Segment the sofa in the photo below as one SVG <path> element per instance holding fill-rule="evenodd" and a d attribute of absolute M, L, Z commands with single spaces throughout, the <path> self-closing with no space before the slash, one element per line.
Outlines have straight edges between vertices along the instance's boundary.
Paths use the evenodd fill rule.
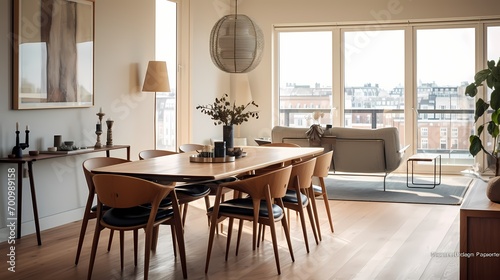
<path fill-rule="evenodd" d="M 397 169 L 403 161 L 405 151 L 409 145 L 402 148 L 400 145 L 398 128 L 392 127 L 375 129 L 361 129 L 338 127 L 329 128 L 315 127 L 305 128 L 275 126 L 272 130 L 271 138 L 272 142 L 294 143 L 303 146 L 322 146 L 326 152 L 330 150 L 334 151 L 331 170 L 335 173 L 339 172 L 344 173 L 352 173 L 352 175 L 363 175 L 384 176 L 384 191 L 385 189 L 385 180 L 388 174 Z M 311 131 L 315 128 L 317 131 Z"/>

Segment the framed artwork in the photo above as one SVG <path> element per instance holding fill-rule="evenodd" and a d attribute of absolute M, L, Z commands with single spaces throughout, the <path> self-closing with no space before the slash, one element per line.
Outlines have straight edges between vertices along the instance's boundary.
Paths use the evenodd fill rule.
<path fill-rule="evenodd" d="M 94 14 L 94 0 L 13 0 L 13 88 L 12 107 L 16 110 L 57 108 L 86 107 L 93 106 L 94 94 L 93 84 Z"/>

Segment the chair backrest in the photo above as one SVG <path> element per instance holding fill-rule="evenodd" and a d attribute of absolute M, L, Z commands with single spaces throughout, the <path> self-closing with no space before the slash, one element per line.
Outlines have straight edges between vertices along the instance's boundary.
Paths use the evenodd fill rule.
<path fill-rule="evenodd" d="M 139 153 L 139 158 L 140 160 L 158 157 L 163 156 L 171 155 L 173 154 L 177 154 L 177 152 L 165 150 L 144 150 Z"/>
<path fill-rule="evenodd" d="M 194 151 L 199 150 L 201 151 L 203 149 L 204 145 L 198 144 L 182 144 L 184 145 L 180 145 L 179 150 L 181 153 Z"/>
<path fill-rule="evenodd" d="M 279 142 L 275 142 L 273 143 L 269 143 L 261 145 L 261 146 L 268 147 L 301 147 L 297 144 L 291 143 L 283 143 Z"/>
<path fill-rule="evenodd" d="M 324 153 L 316 157 L 316 164 L 314 169 L 313 176 L 318 177 L 327 177 L 332 163 L 333 151 L 328 151 L 330 152 Z"/>
<path fill-rule="evenodd" d="M 92 180 L 92 178 L 95 174 L 91 172 L 94 169 L 101 167 L 103 167 L 117 164 L 129 162 L 129 160 L 119 158 L 107 157 L 98 157 L 94 158 L 90 158 L 86 160 L 82 163 L 82 165 L 88 188 L 89 188 L 89 192 L 94 192 L 95 188 L 94 189 L 94 184 Z"/>
<path fill-rule="evenodd" d="M 288 189 L 296 189 L 297 186 L 302 189 L 311 187 L 312 179 L 316 163 L 316 158 L 312 158 L 305 161 L 298 162 L 293 164 L 292 167 L 291 174 L 289 180 Z"/>
<path fill-rule="evenodd" d="M 221 184 L 220 186 L 225 186 L 229 185 L 233 186 L 232 188 L 240 191 L 249 195 L 255 199 L 265 199 L 268 185 L 271 197 L 272 198 L 281 198 L 285 196 L 291 172 L 293 166 L 289 165 L 289 166 L 279 168 L 261 175 L 248 177 L 247 179 L 230 182 Z"/>
<path fill-rule="evenodd" d="M 168 185 L 162 185 L 146 180 L 128 176 L 109 174 L 96 174 L 93 178 L 96 193 L 100 202 L 108 206 L 115 208 L 128 208 L 148 203 L 152 203 L 153 207 L 157 207 L 162 199 L 170 193 L 174 188 L 175 183 Z"/>

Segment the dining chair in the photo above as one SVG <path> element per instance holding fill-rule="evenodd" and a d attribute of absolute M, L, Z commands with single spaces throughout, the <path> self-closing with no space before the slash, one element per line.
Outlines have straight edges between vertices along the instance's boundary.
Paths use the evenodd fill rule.
<path fill-rule="evenodd" d="M 179 150 L 182 154 L 182 152 L 186 152 L 197 151 L 197 150 L 201 151 L 205 145 L 199 144 L 187 143 L 189 144 L 183 144 L 179 146 Z"/>
<path fill-rule="evenodd" d="M 218 185 L 222 183 L 229 182 L 237 180 L 237 178 L 235 177 L 228 177 L 228 178 L 217 180 L 206 182 L 204 184 L 209 187 L 210 191 L 206 197 L 205 195 L 205 205 L 207 210 L 209 209 L 211 204 L 209 196 L 215 196 L 216 194 L 217 189 Z M 179 149 L 181 153 L 194 151 L 201 150 L 204 146 L 200 144 L 196 144 L 188 143 L 189 144 L 184 144 L 180 145 Z M 231 191 L 232 190 L 225 190 L 225 191 L 220 199 L 225 200 L 225 194 Z M 210 220 L 207 216 L 208 225 L 210 226 Z M 223 226 L 221 223 L 221 231 L 223 230 Z"/>
<path fill-rule="evenodd" d="M 215 205 L 209 209 L 208 214 L 211 218 L 210 232 L 207 253 L 205 272 L 208 272 L 216 227 L 218 221 L 223 218 L 229 218 L 229 224 L 227 238 L 225 259 L 227 261 L 234 219 L 253 221 L 252 249 L 255 250 L 256 246 L 256 237 L 258 224 L 266 225 L 270 227 L 272 238 L 275 260 L 278 274 L 281 274 L 278 250 L 278 244 L 276 235 L 275 222 L 281 221 L 292 261 L 294 261 L 292 246 L 282 198 L 286 193 L 292 166 L 287 166 L 261 175 L 255 176 L 242 180 L 220 184 L 217 190 Z M 240 194 L 235 198 L 225 201 L 220 200 L 225 188 L 230 189 Z M 236 254 L 238 254 L 241 230 L 239 230 Z M 242 198 L 243 193 L 248 196 Z"/>
<path fill-rule="evenodd" d="M 210 192 L 210 187 L 205 184 L 199 184 L 193 183 L 191 184 L 185 184 L 177 185 L 175 188 L 181 209 L 182 215 L 182 222 L 184 226 L 186 218 L 187 215 L 188 203 L 207 196 Z M 167 156 L 177 154 L 177 152 L 165 150 L 144 150 L 139 153 L 140 160 L 158 157 L 163 156 Z M 168 204 L 169 197 L 163 201 L 164 204 Z M 158 184 L 163 182 L 157 181 Z"/>
<path fill-rule="evenodd" d="M 328 199 L 326 187 L 324 179 L 328 176 L 331 164 L 332 164 L 333 151 L 329 151 L 320 155 L 316 157 L 316 163 L 313 174 L 313 180 L 316 178 L 319 185 L 314 184 L 314 180 L 312 185 L 313 193 L 315 197 L 322 197 L 323 199 L 330 226 L 331 232 L 334 233 L 334 228 Z M 313 207 L 314 214 L 318 232 L 319 239 L 322 240 L 317 208 Z"/>
<path fill-rule="evenodd" d="M 134 235 L 134 264 L 137 265 L 137 259 L 138 229 L 145 229 L 144 266 L 144 279 L 148 279 L 150 254 L 152 243 L 153 233 L 153 229 L 161 224 L 167 224 L 174 228 L 178 247 L 180 254 L 183 277 L 187 278 L 186 260 L 183 230 L 175 189 L 175 183 L 168 185 L 163 185 L 142 179 L 128 176 L 107 174 L 98 174 L 93 177 L 98 204 L 97 205 L 97 220 L 94 235 L 87 278 L 91 279 L 94 264 L 97 250 L 100 233 L 104 228 L 108 228 L 120 231 L 120 236 L 125 231 L 133 231 Z M 162 199 L 168 195 L 172 198 L 172 207 L 161 209 L 159 207 Z M 123 271 L 123 241 L 120 245 L 121 257 L 121 268 Z M 108 211 L 103 212 L 103 204 L 111 207 Z M 150 204 L 152 207 L 142 207 L 146 204 Z"/>
<path fill-rule="evenodd" d="M 293 164 L 286 194 L 283 198 L 283 201 L 285 208 L 296 211 L 299 215 L 305 243 L 307 253 L 309 253 L 309 248 L 305 218 L 304 212 L 304 208 L 306 208 L 316 243 L 319 244 L 313 213 L 314 194 L 312 192 L 312 178 L 316 162 L 316 158 L 311 158 L 311 159 Z"/>
<path fill-rule="evenodd" d="M 98 206 L 92 206 L 94 200 L 95 194 L 95 188 L 92 179 L 94 175 L 91 171 L 96 168 L 117 164 L 124 163 L 130 161 L 123 159 L 119 158 L 107 157 L 98 157 L 85 160 L 82 165 L 88 189 L 89 190 L 80 232 L 75 261 L 76 266 L 78 264 L 84 239 L 85 238 L 85 234 L 89 220 L 96 218 L 97 214 L 96 211 Z M 113 235 L 113 231 L 111 229 L 108 244 L 108 250 L 109 252 L 112 243 Z M 103 210 L 105 210 L 109 207 L 105 206 Z"/>

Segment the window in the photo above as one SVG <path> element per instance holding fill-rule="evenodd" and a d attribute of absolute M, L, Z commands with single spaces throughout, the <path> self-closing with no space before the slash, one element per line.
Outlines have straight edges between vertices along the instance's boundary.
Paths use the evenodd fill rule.
<path fill-rule="evenodd" d="M 279 33 L 279 104 L 286 103 L 295 104 L 295 110 L 290 109 L 279 106 L 280 110 L 279 125 L 292 126 L 309 127 L 312 123 L 312 113 L 319 110 L 324 113 L 324 117 L 320 119 L 322 124 L 331 124 L 332 76 L 332 32 L 328 31 L 312 31 L 308 32 L 283 32 Z M 301 103 L 309 104 L 309 106 L 300 106 Z"/>
<path fill-rule="evenodd" d="M 497 60 L 500 56 L 500 19 L 488 20 L 478 24 L 474 19 L 467 21 L 448 22 L 441 24 L 432 23 L 384 24 L 360 26 L 356 24 L 316 27 L 304 27 L 299 33 L 297 28 L 276 27 L 276 50 L 277 80 L 275 84 L 279 85 L 279 102 L 314 104 L 308 108 L 280 109 L 279 121 L 274 124 L 307 127 L 311 125 L 308 115 L 313 111 L 319 109 L 325 112 L 322 124 L 332 123 L 331 115 L 335 125 L 356 128 L 398 127 L 401 145 L 411 144 L 414 153 L 425 152 L 442 155 L 443 168 L 454 165 L 469 166 L 475 162 L 468 150 L 470 133 L 475 130 L 474 117 L 475 100 L 464 95 L 465 87 L 472 82 L 476 71 L 485 68 L 486 58 Z M 318 59 L 313 53 L 321 53 L 322 59 Z M 417 136 L 405 142 L 405 136 Z M 316 73 L 327 73 L 329 79 Z M 484 62 L 475 61 L 484 56 Z M 484 45 L 485 49 L 476 49 L 480 45 Z M 311 101 L 312 97 L 320 102 Z M 491 144 L 491 140 L 482 142 Z M 307 56 L 307 63 L 302 61 Z M 334 109 L 332 104 L 339 104 Z"/>
<path fill-rule="evenodd" d="M 421 137 L 428 137 L 428 128 L 426 127 L 422 127 L 420 128 L 421 132 Z"/>
<path fill-rule="evenodd" d="M 177 76 L 176 69 L 177 62 L 176 58 L 177 54 L 176 47 L 177 42 L 176 37 L 177 31 L 177 3 L 163 0 L 157 0 L 156 3 L 156 52 L 156 60 L 167 61 L 167 70 L 171 92 L 163 93 L 160 92 L 156 93 L 156 149 L 177 150 L 176 146 L 176 124 L 177 120 L 176 116 L 177 112 L 176 107 L 176 92 L 177 94 L 176 80 Z"/>
<path fill-rule="evenodd" d="M 418 114 L 417 127 L 440 126 L 439 138 L 432 140 L 433 136 L 437 138 L 437 135 L 429 134 L 430 139 L 427 147 L 417 147 L 417 153 L 424 149 L 433 150 L 434 153 L 443 155 L 443 164 L 449 163 L 451 159 L 471 159 L 468 149 L 468 141 L 459 142 L 456 149 L 452 154 L 448 150 L 448 132 L 452 126 L 468 132 L 474 125 L 473 111 L 475 107 L 473 99 L 465 96 L 464 89 L 473 78 L 475 73 L 475 28 L 471 27 L 457 28 L 428 28 L 416 30 L 416 74 L 417 88 Z M 439 65 L 446 65 L 447 71 L 442 71 L 442 67 L 436 67 L 437 60 Z"/>
<path fill-rule="evenodd" d="M 404 49 L 404 30 L 384 30 L 370 31 L 364 30 L 362 31 L 347 31 L 343 33 L 344 39 L 343 43 L 344 51 L 344 71 L 345 75 L 344 84 L 344 127 L 350 124 L 356 128 L 372 128 L 394 126 L 404 131 Z M 357 121 L 360 114 L 365 121 Z M 357 120 L 346 121 L 354 117 Z"/>

